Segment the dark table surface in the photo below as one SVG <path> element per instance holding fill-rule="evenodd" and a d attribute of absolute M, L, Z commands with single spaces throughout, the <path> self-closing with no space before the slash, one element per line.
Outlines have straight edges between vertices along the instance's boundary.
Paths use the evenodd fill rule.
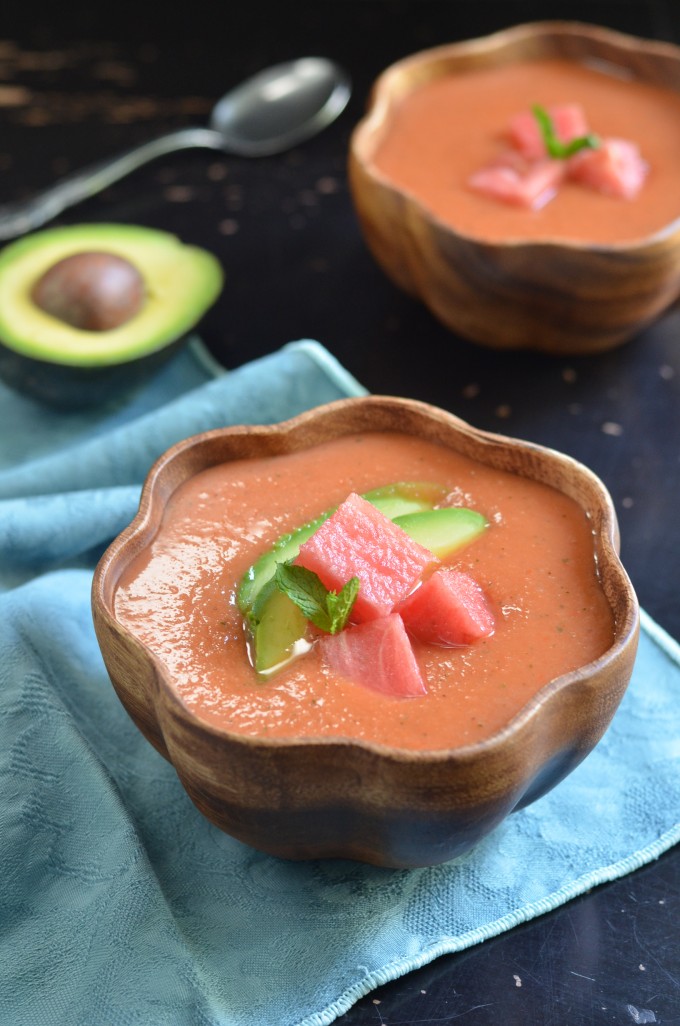
<path fill-rule="evenodd" d="M 622 532 L 622 556 L 644 607 L 673 637 L 680 638 L 680 539 L 676 520 L 680 498 L 680 312 L 669 314 L 623 348 L 597 357 L 555 359 L 529 353 L 496 353 L 452 336 L 417 303 L 394 289 L 373 262 L 362 241 L 346 185 L 348 136 L 364 109 L 371 81 L 386 64 L 417 49 L 547 17 L 589 21 L 646 37 L 680 43 L 680 7 L 675 0 L 555 0 L 550 4 L 496 0 L 271 4 L 193 2 L 180 10 L 123 1 L 112 4 L 13 4 L 0 21 L 0 202 L 30 195 L 65 173 L 177 127 L 203 122 L 220 95 L 247 75 L 280 60 L 312 54 L 332 56 L 347 68 L 354 82 L 351 104 L 334 127 L 283 156 L 250 161 L 195 150 L 159 160 L 58 219 L 63 224 L 98 221 L 129 222 L 167 229 L 216 253 L 228 277 L 223 295 L 204 322 L 202 335 L 215 356 L 230 368 L 302 336 L 320 339 L 371 391 L 415 397 L 443 406 L 474 424 L 559 448 L 587 463 L 603 478 L 614 498 Z M 676 848 L 652 864 L 464 953 L 441 959 L 366 997 L 339 1020 L 345 1026 L 468 1022 L 480 1026 L 680 1023 L 680 854 Z"/>

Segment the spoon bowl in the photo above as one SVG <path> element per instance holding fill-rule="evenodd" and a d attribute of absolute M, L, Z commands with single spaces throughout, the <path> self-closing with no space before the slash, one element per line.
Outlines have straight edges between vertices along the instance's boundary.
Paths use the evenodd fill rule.
<path fill-rule="evenodd" d="M 351 92 L 350 80 L 344 70 L 328 59 L 308 57 L 280 64 L 260 72 L 242 83 L 220 99 L 212 111 L 208 126 L 182 129 L 142 144 L 123 154 L 69 176 L 31 200 L 0 206 L 0 240 L 10 239 L 40 227 L 68 208 L 94 195 L 150 161 L 173 152 L 190 148 L 205 148 L 245 157 L 260 157 L 280 153 L 317 133 L 330 124 L 345 108 Z"/>
<path fill-rule="evenodd" d="M 265 156 L 281 152 L 319 132 L 337 118 L 347 104 L 350 94 L 350 82 L 346 73 L 335 63 L 324 58 L 304 58 L 277 65 L 258 73 L 224 96 L 214 107 L 210 120 L 210 128 L 221 136 L 224 151 L 244 156 Z"/>

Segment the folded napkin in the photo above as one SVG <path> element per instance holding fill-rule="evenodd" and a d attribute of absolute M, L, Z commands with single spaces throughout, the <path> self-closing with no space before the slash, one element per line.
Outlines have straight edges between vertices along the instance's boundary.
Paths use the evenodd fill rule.
<path fill-rule="evenodd" d="M 135 513 L 142 479 L 152 460 L 171 443 L 198 431 L 235 422 L 275 422 L 319 403 L 364 391 L 321 346 L 303 341 L 227 374 L 214 377 L 196 344 L 163 370 L 149 386 L 92 413 L 52 413 L 0 387 L 0 994 L 0 1022 L 20 1026 L 318 1026 L 330 1022 L 370 989 L 434 959 L 488 938 L 653 859 L 680 838 L 680 650 L 646 615 L 633 681 L 605 738 L 575 772 L 547 796 L 508 819 L 471 854 L 435 868 L 408 871 L 379 869 L 345 861 L 291 863 L 264 855 L 223 834 L 199 815 L 167 764 L 132 725 L 108 681 L 90 620 L 91 571 L 102 549 Z"/>

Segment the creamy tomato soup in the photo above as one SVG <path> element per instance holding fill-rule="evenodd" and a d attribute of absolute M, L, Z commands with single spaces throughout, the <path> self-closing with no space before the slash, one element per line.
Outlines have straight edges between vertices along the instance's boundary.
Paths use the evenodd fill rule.
<path fill-rule="evenodd" d="M 393 112 L 373 159 L 374 166 L 394 184 L 420 200 L 433 213 L 462 233 L 495 241 L 514 239 L 557 239 L 601 243 L 615 243 L 643 238 L 669 225 L 680 216 L 680 191 L 677 180 L 680 163 L 680 93 L 623 77 L 623 69 L 601 69 L 563 60 L 543 60 L 453 74 L 427 83 L 410 93 Z M 609 197 L 567 182 L 546 206 L 536 211 L 509 206 L 473 192 L 467 185 L 471 175 L 495 159 L 511 117 L 536 105 L 548 106 L 573 103 L 582 105 L 591 130 L 602 137 L 618 137 L 636 142 L 650 170 L 642 190 L 632 201 Z"/>
<path fill-rule="evenodd" d="M 570 499 L 544 485 L 483 466 L 438 445 L 403 435 L 374 433 L 343 438 L 297 454 L 233 462 L 201 472 L 173 493 L 155 541 L 130 564 L 118 587 L 115 600 L 116 616 L 165 663 L 182 699 L 195 714 L 210 723 L 242 734 L 291 738 L 329 736 L 363 739 L 413 749 L 443 749 L 484 739 L 508 722 L 543 684 L 602 655 L 613 642 L 612 614 L 597 580 L 591 525 L 580 508 Z M 486 592 L 497 616 L 494 635 L 467 648 L 447 649 L 413 643 L 429 694 L 416 698 L 393 698 L 329 674 L 315 648 L 263 683 L 249 664 L 244 628 L 234 595 L 242 574 L 275 539 L 336 504 L 349 494 L 404 480 L 437 481 L 449 488 L 448 504 L 473 507 L 486 515 L 491 526 L 450 562 L 473 575 Z"/>

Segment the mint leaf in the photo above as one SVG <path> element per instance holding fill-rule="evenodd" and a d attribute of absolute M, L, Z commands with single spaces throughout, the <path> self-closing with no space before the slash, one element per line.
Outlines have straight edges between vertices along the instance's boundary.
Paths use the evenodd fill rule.
<path fill-rule="evenodd" d="M 359 578 L 353 576 L 343 587 L 339 593 L 327 592 L 326 604 L 331 624 L 329 632 L 334 634 L 342 630 L 347 622 L 349 615 L 360 590 L 360 583 Z"/>
<path fill-rule="evenodd" d="M 274 580 L 277 587 L 295 603 L 309 621 L 322 630 L 334 634 L 341 630 L 346 624 L 359 590 L 359 579 L 353 578 L 347 582 L 339 593 L 327 590 L 317 574 L 307 568 L 286 563 L 277 563 Z"/>
<path fill-rule="evenodd" d="M 323 629 L 327 629 L 325 621 L 329 618 L 326 609 L 326 602 L 327 590 L 320 580 L 318 575 L 306 568 L 285 563 L 277 563 L 274 578 L 277 587 L 289 597 L 301 610 L 307 619 Z M 323 623 L 318 622 L 322 618 Z"/>
<path fill-rule="evenodd" d="M 599 137 L 593 134 L 578 137 L 567 143 L 561 142 L 556 134 L 552 119 L 547 111 L 542 106 L 534 105 L 532 111 L 540 129 L 545 147 L 549 156 L 555 159 L 566 159 L 585 148 L 596 149 L 601 145 Z"/>

